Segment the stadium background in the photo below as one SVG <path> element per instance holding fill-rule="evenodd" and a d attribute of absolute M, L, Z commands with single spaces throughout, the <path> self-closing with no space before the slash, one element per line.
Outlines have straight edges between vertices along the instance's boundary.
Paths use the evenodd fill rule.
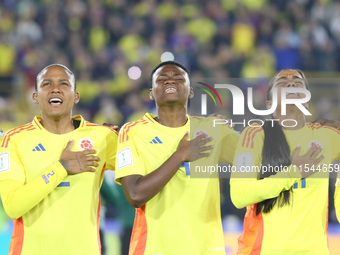
<path fill-rule="evenodd" d="M 120 125 L 139 118 L 147 111 L 154 112 L 154 103 L 149 100 L 149 77 L 152 70 L 159 62 L 172 58 L 189 68 L 193 79 L 208 78 L 256 78 L 265 82 L 278 70 L 286 68 L 299 68 L 306 72 L 307 78 L 333 78 L 330 85 L 336 93 L 312 94 L 313 118 L 322 117 L 340 120 L 339 102 L 340 92 L 338 78 L 340 74 L 340 1 L 320 0 L 223 0 L 219 1 L 179 0 L 160 1 L 152 0 L 139 1 L 131 0 L 65 0 L 61 1 L 45 0 L 18 1 L 12 0 L 1 0 L 0 5 L 0 129 L 5 130 L 27 123 L 39 112 L 30 99 L 34 88 L 35 76 L 43 67 L 51 63 L 60 63 L 66 65 L 75 73 L 81 98 L 73 114 L 82 114 L 86 119 L 98 123 L 110 122 Z M 125 203 L 120 187 L 110 188 L 113 183 L 112 173 L 108 173 L 106 178 L 113 200 L 103 194 L 106 205 L 106 220 L 102 226 L 106 233 L 107 255 L 121 254 L 118 234 L 131 227 L 134 210 Z M 245 211 L 234 208 L 230 201 L 228 179 L 221 179 L 223 225 L 225 229 L 227 254 L 235 254 L 236 238 L 242 229 L 241 220 Z M 330 179 L 329 229 L 331 254 L 337 254 L 340 247 L 340 227 L 336 220 L 333 203 L 334 179 Z M 7 254 L 12 224 L 0 206 L 0 255 Z M 265 91 L 260 85 L 257 95 L 262 102 L 265 97 Z M 316 89 L 323 90 L 322 83 L 314 85 Z M 230 108 L 223 113 L 231 112 Z"/>

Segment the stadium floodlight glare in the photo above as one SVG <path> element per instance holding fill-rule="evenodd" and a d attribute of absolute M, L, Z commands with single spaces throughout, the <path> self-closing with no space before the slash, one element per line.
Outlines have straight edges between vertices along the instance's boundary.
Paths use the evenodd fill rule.
<path fill-rule="evenodd" d="M 139 79 L 141 77 L 141 73 L 142 73 L 140 68 L 136 66 L 133 66 L 129 68 L 128 73 L 129 78 L 135 80 Z"/>
<path fill-rule="evenodd" d="M 169 52 L 164 52 L 161 56 L 161 60 L 162 62 L 169 61 L 174 61 L 175 57 L 174 57 L 173 53 Z"/>

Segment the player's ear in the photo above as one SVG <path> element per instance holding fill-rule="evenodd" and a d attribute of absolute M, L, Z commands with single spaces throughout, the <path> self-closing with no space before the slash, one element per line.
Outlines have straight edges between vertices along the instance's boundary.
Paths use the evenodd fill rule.
<path fill-rule="evenodd" d="M 149 94 L 150 100 L 154 101 L 154 98 L 152 88 L 150 88 L 150 90 Z"/>
<path fill-rule="evenodd" d="M 80 95 L 79 92 L 75 92 L 74 103 L 75 104 L 77 104 L 78 103 L 80 99 Z"/>
<path fill-rule="evenodd" d="M 191 99 L 194 97 L 194 92 L 192 87 L 190 87 L 189 96 L 188 98 Z"/>
<path fill-rule="evenodd" d="M 35 104 L 39 104 L 38 97 L 38 96 L 37 92 L 33 92 L 32 97 L 32 99 Z"/>
<path fill-rule="evenodd" d="M 266 108 L 269 109 L 272 107 L 272 102 L 273 101 L 269 100 L 267 101 L 266 102 Z"/>

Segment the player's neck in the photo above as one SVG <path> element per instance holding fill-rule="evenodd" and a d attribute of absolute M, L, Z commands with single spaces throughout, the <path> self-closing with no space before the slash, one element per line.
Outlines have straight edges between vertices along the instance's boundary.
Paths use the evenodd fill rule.
<path fill-rule="evenodd" d="M 55 134 L 65 134 L 70 132 L 74 130 L 75 129 L 71 115 L 67 115 L 56 118 L 53 118 L 42 113 L 42 117 L 41 124 L 48 132 Z"/>
<path fill-rule="evenodd" d="M 167 107 L 157 108 L 158 116 L 156 120 L 161 124 L 168 127 L 180 127 L 186 124 L 187 120 L 187 110 L 185 107 L 177 108 Z"/>
<path fill-rule="evenodd" d="M 290 106 L 292 107 L 287 107 L 286 111 L 286 115 L 281 115 L 281 109 L 278 108 L 274 114 L 274 118 L 279 120 L 279 123 L 282 123 L 283 120 L 285 126 L 294 126 L 296 123 L 293 121 L 289 121 L 290 120 L 295 120 L 297 123 L 298 124 L 294 127 L 286 127 L 282 126 L 283 129 L 292 130 L 296 130 L 300 129 L 304 127 L 306 123 L 305 116 L 301 111 L 300 109 L 294 106 Z M 284 121 L 284 120 L 288 120 L 286 121 Z"/>

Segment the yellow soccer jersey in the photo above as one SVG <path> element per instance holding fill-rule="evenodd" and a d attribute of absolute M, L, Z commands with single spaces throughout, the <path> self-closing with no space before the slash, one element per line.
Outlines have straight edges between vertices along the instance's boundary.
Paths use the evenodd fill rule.
<path fill-rule="evenodd" d="M 225 254 L 223 235 L 220 212 L 219 178 L 191 178 L 189 165 L 186 161 L 173 177 L 160 192 L 140 208 L 137 209 L 130 245 L 130 255 L 152 254 L 171 255 L 193 254 L 198 255 Z M 154 115 L 146 114 L 141 120 L 125 124 L 119 135 L 116 172 L 116 181 L 120 184 L 120 178 L 136 174 L 145 176 L 158 168 L 175 152 L 180 141 L 187 132 L 195 126 L 195 131 L 207 133 L 214 138 L 208 145 L 213 144 L 214 149 L 209 157 L 200 161 L 208 160 L 216 164 L 219 160 L 232 161 L 239 136 L 236 132 L 226 126 L 216 127 L 214 133 L 209 132 L 212 118 L 206 118 L 188 117 L 188 121 L 183 127 L 172 128 L 161 125 L 153 119 Z M 193 139 L 195 132 L 191 132 L 189 139 Z"/>
<path fill-rule="evenodd" d="M 298 168 L 291 166 L 289 172 L 281 172 L 271 177 L 260 180 L 256 179 L 259 174 L 253 173 L 254 178 L 235 178 L 239 173 L 232 174 L 231 183 L 231 198 L 236 207 L 241 208 L 247 206 L 247 210 L 244 220 L 244 229 L 242 234 L 239 238 L 238 254 L 264 255 L 309 254 L 328 254 L 327 238 L 328 230 L 328 188 L 329 184 L 328 175 L 328 169 L 333 170 L 334 166 L 329 164 L 339 158 L 340 148 L 340 133 L 336 129 L 309 123 L 299 130 L 284 130 L 292 155 L 297 145 L 301 145 L 300 155 L 304 155 L 314 143 L 325 148 L 321 151 L 326 155 L 321 163 L 325 172 L 314 173 L 310 178 L 302 179 Z M 235 156 L 234 164 L 239 171 L 242 166 L 251 166 L 260 167 L 262 160 L 262 151 L 264 136 L 263 128 L 258 126 L 246 128 L 241 135 Z M 275 206 L 269 213 L 261 213 L 256 217 L 256 204 L 267 199 L 277 197 L 281 191 L 288 190 L 293 186 L 293 194 L 290 204 L 282 207 Z"/>
<path fill-rule="evenodd" d="M 48 132 L 39 122 L 40 118 L 36 116 L 31 123 L 8 131 L 1 141 L 1 156 L 2 164 L 0 170 L 0 181 L 9 180 L 16 180 L 28 184 L 34 181 L 38 183 L 35 189 L 50 189 L 50 193 L 41 200 L 37 205 L 15 220 L 9 255 L 35 255 L 39 254 L 58 255 L 73 255 L 77 254 L 86 255 L 101 254 L 100 250 L 99 231 L 100 197 L 99 192 L 105 170 L 109 169 L 114 170 L 115 165 L 117 134 L 109 128 L 93 124 L 84 120 L 81 116 L 75 116 L 74 119 L 80 121 L 80 126 L 72 132 L 59 135 Z M 70 139 L 75 140 L 71 151 L 78 151 L 92 148 L 97 150 L 97 156 L 101 159 L 95 172 L 86 172 L 75 175 L 67 175 L 66 171 L 58 161 L 63 150 Z"/>

